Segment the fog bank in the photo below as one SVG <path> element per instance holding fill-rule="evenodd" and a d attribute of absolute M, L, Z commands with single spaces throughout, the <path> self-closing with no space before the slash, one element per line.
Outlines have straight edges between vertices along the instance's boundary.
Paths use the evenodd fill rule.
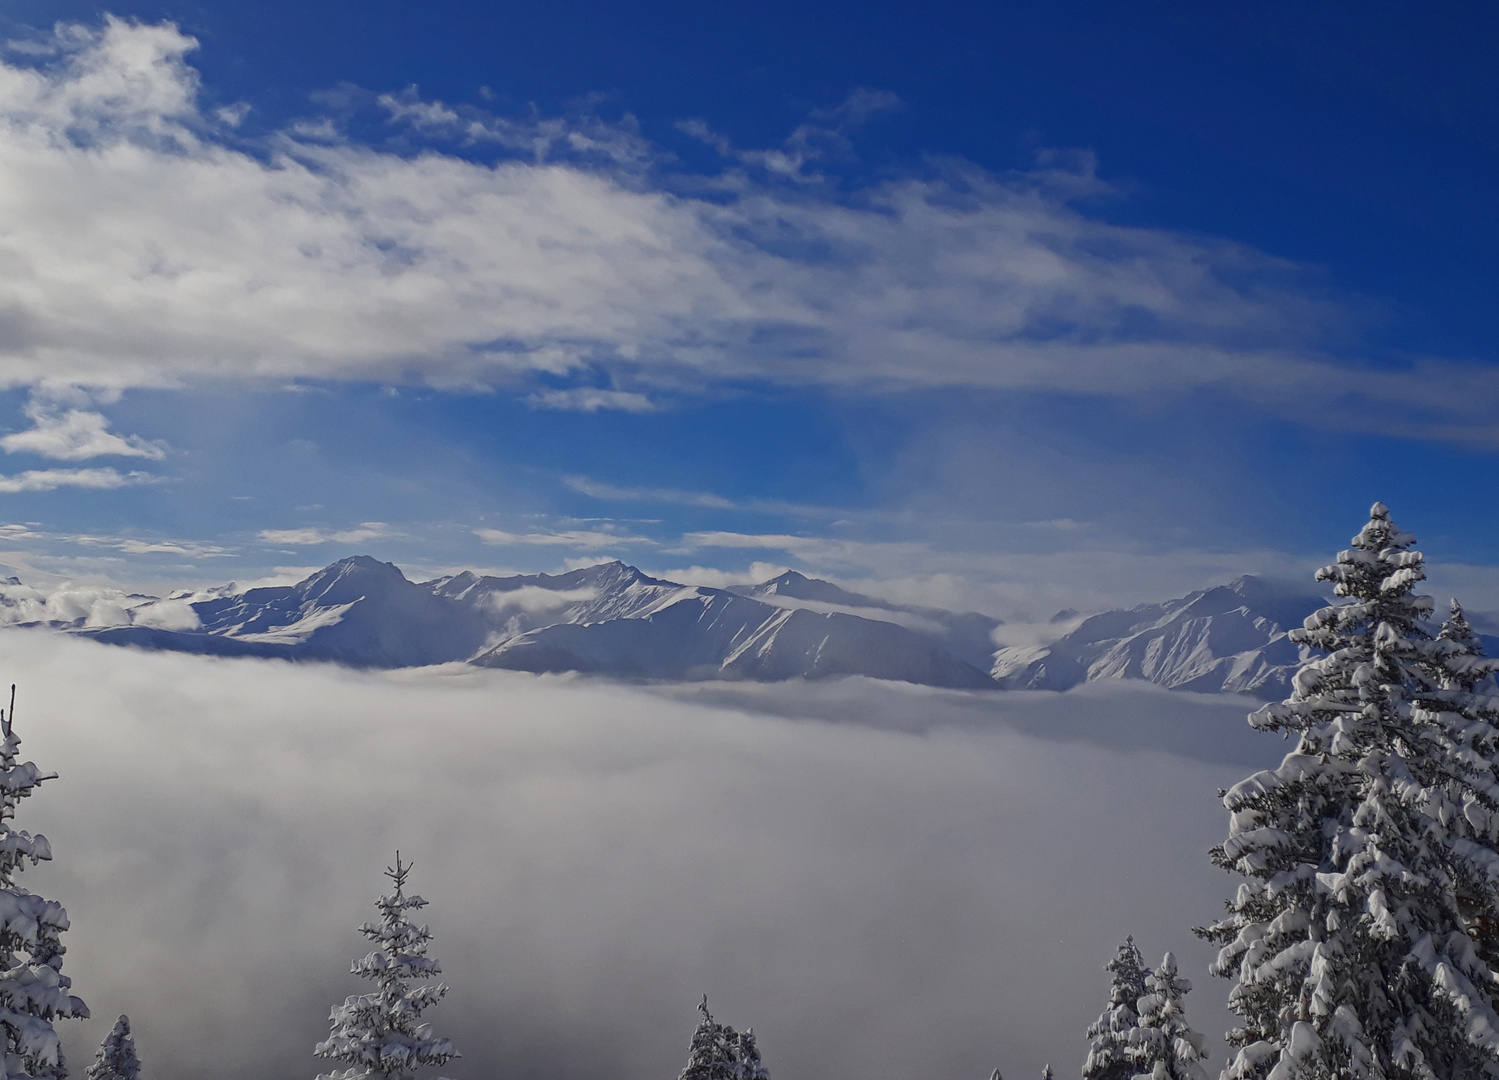
<path fill-rule="evenodd" d="M 1214 792 L 1285 749 L 1277 739 L 1240 733 L 1250 703 L 1121 686 L 1068 694 L 956 694 L 861 680 L 811 686 L 651 688 L 459 668 L 373 674 L 320 666 L 140 653 L 30 630 L 0 631 L 1 675 L 20 682 L 17 717 L 23 757 L 62 774 L 21 807 L 16 826 L 48 835 L 57 861 L 24 873 L 23 883 L 69 908 L 66 969 L 96 1019 L 62 1027 L 73 1070 L 80 1073 L 118 1013 L 128 1011 L 151 1080 L 315 1076 L 329 1006 L 362 987 L 346 973 L 396 847 L 410 860 L 452 994 L 428 1016 L 466 1055 L 442 1071 L 453 1078 L 670 1080 L 680 1070 L 702 992 L 723 1021 L 755 1028 L 775 1080 L 891 1080 L 1033 1076 L 1048 1061 L 1066 1078 L 1085 1056 L 1084 1028 L 1106 1003 L 1105 963 L 1128 932 L 1154 961 L 1170 947 L 1198 987 L 1187 1003 L 1221 1065 L 1224 987 L 1204 973 L 1209 953 L 1188 930 L 1214 917 L 1233 884 L 1204 858 L 1227 826 Z"/>

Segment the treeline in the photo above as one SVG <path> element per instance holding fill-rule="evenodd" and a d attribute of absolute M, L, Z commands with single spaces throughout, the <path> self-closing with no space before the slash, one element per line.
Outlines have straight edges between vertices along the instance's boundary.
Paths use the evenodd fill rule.
<path fill-rule="evenodd" d="M 1281 763 L 1219 793 L 1230 814 L 1228 837 L 1210 853 L 1213 863 L 1241 879 L 1222 919 L 1193 931 L 1220 947 L 1210 972 L 1232 982 L 1228 1005 L 1238 1018 L 1220 1080 L 1499 1080 L 1499 688 L 1499 659 L 1488 658 L 1457 602 L 1438 626 L 1432 600 L 1413 591 L 1426 575 L 1414 539 L 1377 503 L 1352 545 L 1316 575 L 1340 598 L 1290 634 L 1304 654 L 1289 697 L 1250 714 L 1251 726 L 1295 741 Z M 66 1078 L 53 1020 L 89 1015 L 62 972 L 63 908 L 16 885 L 18 871 L 52 857 L 46 839 L 11 828 L 17 803 L 51 775 L 17 759 L 13 687 L 10 710 L 0 710 L 0 1026 L 6 1038 L 1 1078 Z M 427 949 L 431 934 L 408 917 L 427 902 L 404 891 L 410 869 L 397 852 L 390 891 L 377 902 L 381 918 L 360 928 L 375 948 L 351 969 L 375 985 L 332 1009 L 330 1034 L 314 1052 L 348 1067 L 319 1080 L 405 1080 L 459 1055 L 421 1016 L 448 992 Z M 1185 999 L 1191 988 L 1170 952 L 1151 970 L 1130 938 L 1107 967 L 1112 979 L 1107 1006 L 1092 1027 L 1083 1080 L 1204 1080 L 1202 1037 L 1186 1022 Z M 704 998 L 681 1080 L 769 1080 L 754 1035 L 715 1021 Z M 138 1080 L 139 1065 L 126 1017 L 121 1017 L 87 1072 L 89 1080 Z"/>

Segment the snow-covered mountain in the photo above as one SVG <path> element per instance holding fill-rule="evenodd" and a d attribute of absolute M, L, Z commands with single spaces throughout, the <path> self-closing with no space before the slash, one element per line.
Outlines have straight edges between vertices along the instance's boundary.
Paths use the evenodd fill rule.
<path fill-rule="evenodd" d="M 1094 615 L 1048 646 L 1003 648 L 996 653 L 990 674 L 1007 688 L 1065 689 L 1086 681 L 1116 678 L 1144 679 L 1171 688 L 1206 692 L 1235 691 L 1273 700 L 1289 694 L 1289 679 L 1304 655 L 1285 635 L 1329 599 L 1252 576 L 1243 576 L 1226 585 L 1195 592 L 1179 599 Z"/>
<path fill-rule="evenodd" d="M 1049 645 L 995 649 L 991 637 L 999 621 L 987 616 L 891 603 L 790 571 L 762 583 L 718 590 L 657 579 L 616 561 L 557 575 L 480 576 L 470 572 L 413 583 L 396 566 L 361 555 L 339 561 L 292 586 L 238 590 L 231 586 L 162 598 L 76 589 L 44 594 L 13 581 L 0 583 L 0 623 L 49 626 L 109 643 L 217 655 L 245 655 L 333 661 L 360 667 L 392 668 L 454 662 L 534 672 L 589 672 L 630 678 L 779 680 L 856 674 L 943 687 L 1064 690 L 1088 680 L 1141 679 L 1176 689 L 1283 697 L 1302 655 L 1285 634 L 1328 601 L 1308 590 L 1248 576 L 1170 601 L 1095 614 Z M 1499 639 L 1485 639 L 1492 656 Z"/>
<path fill-rule="evenodd" d="M 335 563 L 292 586 L 235 591 L 232 587 L 158 600 L 146 596 L 104 610 L 96 603 L 81 615 L 77 606 L 32 619 L 105 642 L 196 653 L 330 660 L 357 666 L 391 668 L 457 661 L 534 672 L 584 671 L 645 678 L 774 680 L 857 674 L 949 687 L 991 687 L 989 634 L 997 622 L 986 617 L 906 607 L 846 592 L 831 584 L 793 574 L 738 591 L 687 586 L 650 577 L 617 561 L 558 575 L 481 576 L 468 572 L 424 582 L 411 582 L 393 565 L 360 555 Z"/>
<path fill-rule="evenodd" d="M 779 607 L 855 615 L 896 624 L 940 640 L 955 657 L 986 671 L 991 666 L 995 649 L 992 633 L 999 624 L 998 620 L 976 612 L 954 612 L 943 609 L 895 604 L 885 600 L 849 592 L 833 584 L 789 571 L 758 585 L 732 586 L 729 590 Z"/>
<path fill-rule="evenodd" d="M 663 594 L 657 601 L 624 618 L 557 623 L 509 639 L 475 659 L 475 664 L 536 672 L 577 671 L 675 679 L 740 678 L 763 681 L 858 674 L 945 687 L 981 688 L 995 685 L 982 670 L 953 656 L 939 640 L 899 624 L 840 612 L 774 605 L 725 590 L 681 586 Z"/>

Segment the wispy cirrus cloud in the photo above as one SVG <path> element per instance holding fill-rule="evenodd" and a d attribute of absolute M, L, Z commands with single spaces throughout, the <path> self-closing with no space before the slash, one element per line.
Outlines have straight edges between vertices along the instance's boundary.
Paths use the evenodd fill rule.
<path fill-rule="evenodd" d="M 609 410 L 642 413 L 658 411 L 659 407 L 646 394 L 588 387 L 541 391 L 526 396 L 526 402 L 534 407 L 567 411 L 590 412 Z"/>
<path fill-rule="evenodd" d="M 487 544 L 502 545 L 545 546 L 565 547 L 588 551 L 595 551 L 633 545 L 653 545 L 657 542 L 647 537 L 626 535 L 612 532 L 592 530 L 571 530 L 547 532 L 517 533 L 491 528 L 474 529 L 473 533 Z"/>
<path fill-rule="evenodd" d="M 123 474 L 113 468 L 96 468 L 29 470 L 17 474 L 0 475 L 0 494 L 10 494 L 53 491 L 62 488 L 74 488 L 98 490 L 109 490 L 158 482 L 160 478 L 146 473 L 135 471 Z"/>
<path fill-rule="evenodd" d="M 682 538 L 683 545 L 689 549 L 701 548 L 764 549 L 795 553 L 807 553 L 826 550 L 832 542 L 824 538 L 799 536 L 788 534 L 752 534 L 724 531 L 687 532 Z"/>
<path fill-rule="evenodd" d="M 675 489 L 623 487 L 593 480 L 583 476 L 571 475 L 562 478 L 563 484 L 570 489 L 597 499 L 612 501 L 640 501 L 684 505 L 715 509 L 732 509 L 736 504 L 731 500 L 711 493 L 683 491 Z"/>
<path fill-rule="evenodd" d="M 342 530 L 328 530 L 316 528 L 274 529 L 261 530 L 258 535 L 259 539 L 267 544 L 293 546 L 311 546 L 332 543 L 355 544 L 370 540 L 387 538 L 399 535 L 384 522 L 362 522 L 357 528 Z"/>
<path fill-rule="evenodd" d="M 1492 441 L 1499 376 L 1490 366 L 1430 358 L 1374 367 L 1332 346 L 1351 321 L 1295 264 L 1223 240 L 1110 223 L 1083 200 L 1110 192 L 1085 162 L 1045 162 L 1032 174 L 1001 176 L 951 161 L 843 194 L 775 178 L 798 174 L 861 112 L 889 103 L 871 96 L 812 120 L 756 172 L 739 150 L 724 174 L 674 182 L 664 154 L 630 125 L 585 116 L 507 120 L 404 93 L 378 99 L 390 117 L 416 133 L 504 151 L 494 166 L 437 150 L 410 157 L 355 143 L 323 118 L 275 135 L 258 157 L 229 142 L 230 118 L 204 114 L 187 56 L 196 43 L 174 27 L 108 20 L 99 28 L 65 27 L 39 57 L 14 54 L 0 68 L 0 182 L 13 223 L 0 244 L 9 272 L 0 284 L 0 383 L 33 384 L 49 378 L 104 386 L 171 385 L 193 378 L 416 380 L 442 386 L 520 385 L 537 407 L 646 410 L 656 393 L 752 381 L 863 390 L 918 387 L 1023 390 L 1123 397 L 1221 393 L 1283 415 L 1346 422 L 1372 407 L 1413 436 Z M 79 455 L 109 434 L 85 416 L 31 441 Z M 576 375 L 582 386 L 536 389 L 527 379 Z M 151 445 L 112 435 L 147 457 Z"/>

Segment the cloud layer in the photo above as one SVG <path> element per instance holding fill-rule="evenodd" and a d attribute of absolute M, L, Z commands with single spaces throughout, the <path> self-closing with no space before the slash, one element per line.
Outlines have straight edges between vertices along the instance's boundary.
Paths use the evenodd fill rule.
<path fill-rule="evenodd" d="M 1355 378 L 1319 351 L 1345 316 L 1310 300 L 1296 267 L 1227 242 L 1110 224 L 1079 209 L 1081 201 L 1110 194 L 1085 161 L 1006 179 L 954 162 L 842 196 L 806 170 L 811 157 L 793 147 L 797 179 L 735 151 L 718 177 L 674 178 L 663 154 L 631 130 L 589 118 L 522 122 L 475 118 L 411 94 L 383 99 L 392 121 L 425 138 L 504 151 L 493 166 L 434 149 L 404 156 L 352 142 L 319 120 L 253 145 L 236 142 L 232 116 L 204 115 L 196 103 L 197 75 L 185 60 L 195 43 L 173 27 L 109 20 L 100 28 L 63 27 L 40 59 L 34 49 L 0 66 L 0 265 L 0 381 L 162 385 L 197 376 L 421 381 L 456 386 L 552 379 L 527 399 L 543 408 L 646 410 L 660 391 L 744 379 L 863 388 L 898 386 L 1026 388 L 1106 395 L 1221 390 L 1297 409 L 1311 402 L 1364 400 L 1448 416 L 1449 435 L 1461 438 L 1496 400 L 1492 372 L 1432 360 L 1409 370 L 1364 369 Z M 105 437 L 96 431 L 56 442 L 70 454 Z M 125 441 L 111 452 L 151 453 L 149 444 Z"/>
<path fill-rule="evenodd" d="M 367 675 L 332 668 L 144 654 L 13 629 L 4 640 L 20 690 L 18 725 L 26 757 L 62 774 L 26 804 L 17 825 L 49 835 L 57 861 L 25 874 L 26 884 L 66 903 L 73 921 L 66 968 L 98 1019 L 66 1031 L 72 1062 L 84 1062 L 119 1011 L 131 1014 L 143 1058 L 156 1077 L 310 1075 L 329 1006 L 358 987 L 345 973 L 395 847 L 410 859 L 453 993 L 430 1018 L 466 1052 L 452 1076 L 660 1078 L 679 1070 L 701 992 L 730 1023 L 755 1026 L 774 1074 L 787 1080 L 899 1080 L 911 1076 L 1035 1075 L 1044 1060 L 1066 1073 L 1082 1060 L 1082 1030 L 1105 1002 L 1103 964 L 1130 931 L 1153 953 L 1174 947 L 1196 978 L 1208 955 L 1186 929 L 1208 917 L 1230 885 L 1203 858 L 1224 827 L 1213 794 L 1280 745 L 1241 750 L 1244 704 L 1133 689 L 1109 693 L 970 697 L 859 682 L 782 688 L 702 687 L 682 694 L 499 673 Z M 1190 1004 L 1201 1029 L 1222 1030 L 1222 990 L 1204 977 Z M 1163 743 L 1208 751 L 1196 761 L 1152 749 Z"/>

